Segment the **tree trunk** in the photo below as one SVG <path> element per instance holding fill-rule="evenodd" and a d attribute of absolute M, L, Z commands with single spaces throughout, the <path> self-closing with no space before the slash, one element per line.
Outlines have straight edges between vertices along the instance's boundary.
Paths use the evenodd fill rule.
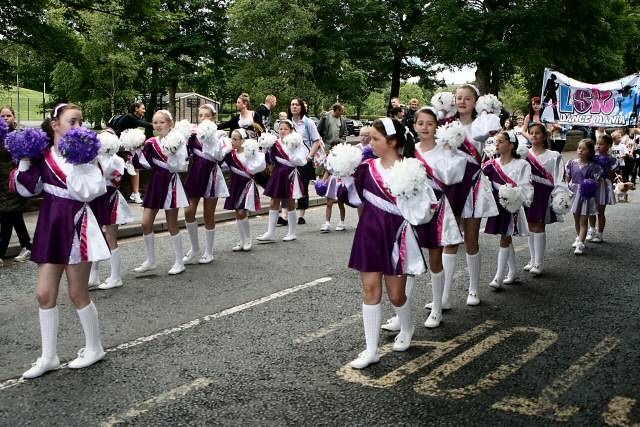
<path fill-rule="evenodd" d="M 393 63 L 391 89 L 390 98 L 388 102 L 387 115 L 389 115 L 391 108 L 391 99 L 399 96 L 400 84 L 401 69 L 403 54 L 399 51 L 394 49 L 394 56 Z"/>
<path fill-rule="evenodd" d="M 177 88 L 177 82 L 171 82 L 169 88 L 168 96 L 169 98 L 169 105 L 168 107 L 170 112 L 175 119 L 173 120 L 178 121 L 178 120 L 176 116 L 176 105 L 175 101 Z"/>
<path fill-rule="evenodd" d="M 110 98 L 111 116 L 115 116 L 115 109 L 116 89 L 117 91 L 116 83 L 116 79 L 115 75 L 116 73 L 115 69 L 115 65 L 116 64 L 112 63 L 112 85 L 111 94 Z"/>
<path fill-rule="evenodd" d="M 476 83 L 481 95 L 487 94 L 491 89 L 491 63 L 485 60 L 484 61 L 480 61 L 476 64 L 477 66 L 476 73 L 475 71 Z"/>
<path fill-rule="evenodd" d="M 500 88 L 501 83 L 500 74 L 500 67 L 499 65 L 494 63 L 492 67 L 491 74 L 491 80 L 490 93 L 495 94 L 493 95 L 498 96 Z"/>

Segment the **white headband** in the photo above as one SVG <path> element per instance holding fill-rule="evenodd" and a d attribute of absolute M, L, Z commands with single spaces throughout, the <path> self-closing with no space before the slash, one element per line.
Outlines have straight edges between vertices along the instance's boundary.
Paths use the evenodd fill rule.
<path fill-rule="evenodd" d="M 247 138 L 247 134 L 245 129 L 243 128 L 240 128 L 236 129 L 241 136 L 243 140 Z"/>
<path fill-rule="evenodd" d="M 506 132 L 509 137 L 509 139 L 510 143 L 516 143 L 518 142 L 517 135 L 512 131 L 508 131 Z"/>
<path fill-rule="evenodd" d="M 475 92 L 478 97 L 480 97 L 480 92 L 479 90 L 475 85 L 471 84 L 467 84 L 467 86 L 471 87 Z"/>
<path fill-rule="evenodd" d="M 57 105 L 54 110 L 53 113 L 52 118 L 57 118 L 59 110 L 60 109 L 68 105 L 69 104 L 64 103 L 60 103 L 62 104 Z"/>
<path fill-rule="evenodd" d="M 202 105 L 201 104 L 200 108 L 204 107 L 209 109 L 213 112 L 211 113 L 217 114 L 217 111 L 214 105 L 210 103 L 206 103 Z"/>
<path fill-rule="evenodd" d="M 381 123 L 382 122 L 385 129 L 385 131 L 388 137 L 395 135 L 396 133 L 395 127 L 391 118 L 386 117 L 381 119 Z"/>

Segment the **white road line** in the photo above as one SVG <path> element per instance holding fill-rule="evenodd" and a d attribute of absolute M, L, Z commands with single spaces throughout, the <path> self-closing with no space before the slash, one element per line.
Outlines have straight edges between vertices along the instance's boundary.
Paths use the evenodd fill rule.
<path fill-rule="evenodd" d="M 122 413 L 113 415 L 99 425 L 102 427 L 110 427 L 127 421 L 135 418 L 159 406 L 169 404 L 191 392 L 207 387 L 215 381 L 210 378 L 199 378 L 189 384 L 183 385 L 163 393 L 134 406 Z"/>
<path fill-rule="evenodd" d="M 305 335 L 299 338 L 294 339 L 292 343 L 299 344 L 304 344 L 309 343 L 315 340 L 323 337 L 343 327 L 359 321 L 363 316 L 359 313 L 358 313 L 351 316 L 341 320 L 326 327 Z"/>
<path fill-rule="evenodd" d="M 159 338 L 187 330 L 206 322 L 228 316 L 291 294 L 333 280 L 329 277 L 324 277 L 290 288 L 279 291 L 267 296 L 224 310 L 220 312 L 204 316 L 174 327 L 166 329 L 154 334 L 140 338 L 106 349 L 106 352 L 114 352 L 129 349 L 148 342 L 153 341 Z M 0 391 L 13 387 L 28 381 L 20 377 L 0 382 Z M 66 369 L 68 364 L 64 363 L 59 369 Z"/>

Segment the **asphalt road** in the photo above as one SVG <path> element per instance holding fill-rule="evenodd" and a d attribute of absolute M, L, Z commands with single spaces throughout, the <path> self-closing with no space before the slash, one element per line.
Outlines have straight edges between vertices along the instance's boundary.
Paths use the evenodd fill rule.
<path fill-rule="evenodd" d="M 355 211 L 347 210 L 348 231 L 319 234 L 325 208 L 308 211 L 308 225 L 299 226 L 297 242 L 256 245 L 251 253 L 231 253 L 237 232 L 234 223 L 218 225 L 215 262 L 207 266 L 193 266 L 178 277 L 167 277 L 173 252 L 167 234 L 157 240 L 160 267 L 155 275 L 137 277 L 130 271 L 144 259 L 143 244 L 139 238 L 122 242 L 125 287 L 91 293 L 99 312 L 107 359 L 79 372 L 64 368 L 28 382 L 17 379 L 39 355 L 40 343 L 34 288 L 36 273 L 34 264 L 16 265 L 0 270 L 0 424 L 9 426 L 28 425 L 261 425 L 470 425 L 636 425 L 640 422 L 639 285 L 637 276 L 639 196 L 609 210 L 604 244 L 589 246 L 586 256 L 574 257 L 570 245 L 574 238 L 572 222 L 549 227 L 546 273 L 538 279 L 520 275 L 523 281 L 498 293 L 489 290 L 497 253 L 497 242 L 494 237 L 482 236 L 481 306 L 465 306 L 466 264 L 461 250 L 453 309 L 446 313 L 442 327 L 429 331 L 422 326 L 427 314 L 422 306 L 431 299 L 427 277 L 418 278 L 414 301 L 416 328 L 413 347 L 405 353 L 390 352 L 393 335 L 382 333 L 383 355 L 380 363 L 360 372 L 346 366 L 365 347 L 360 315 L 361 293 L 358 274 L 346 268 L 356 219 Z M 69 361 L 84 343 L 80 324 L 65 292 L 61 290 L 58 353 L 62 361 Z M 525 239 L 515 241 L 519 266 L 529 257 Z M 253 237 L 264 232 L 265 217 L 251 220 Z M 384 317 L 392 313 L 385 299 Z"/>

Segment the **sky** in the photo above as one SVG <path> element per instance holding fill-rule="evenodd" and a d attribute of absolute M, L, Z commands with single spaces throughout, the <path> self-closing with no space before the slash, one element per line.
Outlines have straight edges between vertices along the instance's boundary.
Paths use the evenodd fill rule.
<path fill-rule="evenodd" d="M 454 68 L 438 73 L 436 77 L 444 79 L 447 84 L 459 84 L 471 82 L 475 79 L 475 73 L 476 67 L 464 67 L 460 69 Z"/>

